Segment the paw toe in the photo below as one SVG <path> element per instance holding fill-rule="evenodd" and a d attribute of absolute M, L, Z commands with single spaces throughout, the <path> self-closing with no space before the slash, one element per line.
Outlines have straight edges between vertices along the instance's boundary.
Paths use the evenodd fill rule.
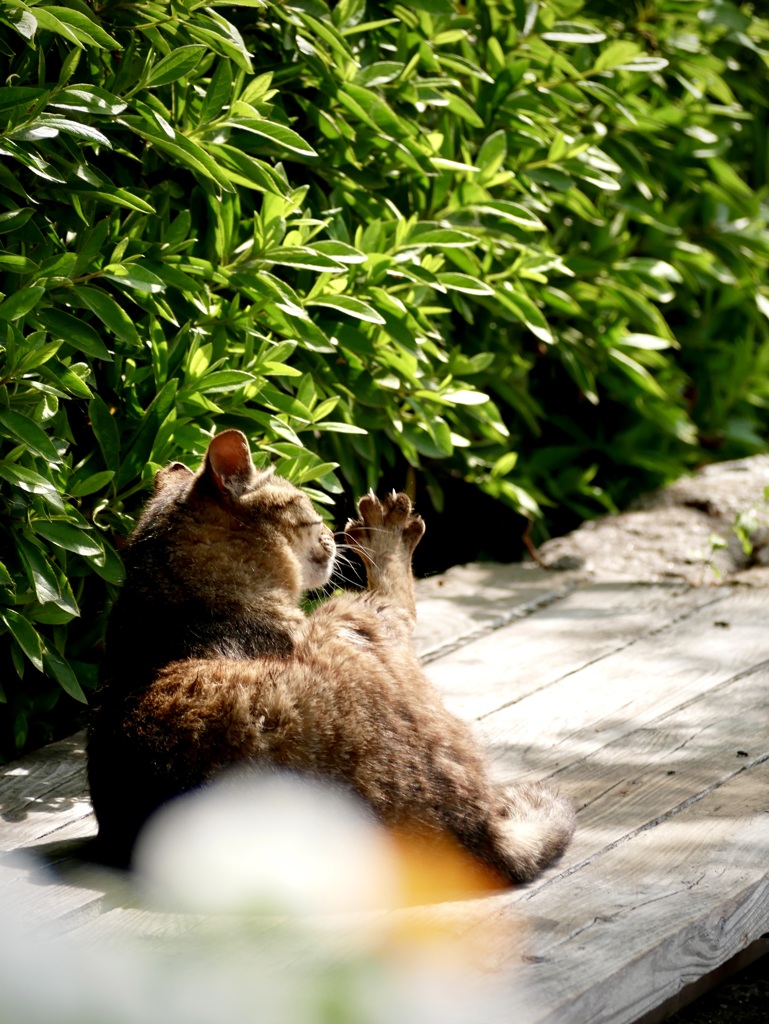
<path fill-rule="evenodd" d="M 358 509 L 362 522 L 366 525 L 381 525 L 384 515 L 382 504 L 373 492 L 370 492 L 361 498 L 358 503 Z"/>
<path fill-rule="evenodd" d="M 410 544 L 415 545 L 421 538 L 425 531 L 425 524 L 423 520 L 419 515 L 413 516 L 404 529 L 404 537 Z"/>
<path fill-rule="evenodd" d="M 384 500 L 384 505 L 383 509 L 386 520 L 393 525 L 401 525 L 407 520 L 411 512 L 412 505 L 409 497 L 405 493 L 392 491 Z"/>

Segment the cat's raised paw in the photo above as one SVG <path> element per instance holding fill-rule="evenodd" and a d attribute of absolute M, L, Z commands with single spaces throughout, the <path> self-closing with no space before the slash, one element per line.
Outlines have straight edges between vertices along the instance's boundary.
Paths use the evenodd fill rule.
<path fill-rule="evenodd" d="M 402 541 L 407 551 L 412 552 L 423 535 L 425 528 L 424 522 L 420 516 L 413 513 L 410 499 L 405 493 L 392 491 L 381 500 L 371 492 L 360 499 L 358 506 L 360 519 L 348 521 L 345 530 L 348 541 L 364 555 L 385 546 L 391 546 L 394 538 Z"/>

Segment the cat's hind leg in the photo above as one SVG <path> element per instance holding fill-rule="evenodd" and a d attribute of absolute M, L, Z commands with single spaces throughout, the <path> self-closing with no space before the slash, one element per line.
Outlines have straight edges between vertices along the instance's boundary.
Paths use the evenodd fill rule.
<path fill-rule="evenodd" d="M 360 499 L 358 506 L 359 518 L 348 522 L 345 528 L 346 537 L 351 546 L 361 556 L 366 569 L 369 591 L 385 598 L 390 606 L 409 618 L 412 629 L 416 618 L 414 584 L 411 566 L 413 552 L 424 532 L 424 523 L 420 516 L 413 514 L 411 502 L 406 494 L 393 492 L 380 500 L 372 492 Z"/>

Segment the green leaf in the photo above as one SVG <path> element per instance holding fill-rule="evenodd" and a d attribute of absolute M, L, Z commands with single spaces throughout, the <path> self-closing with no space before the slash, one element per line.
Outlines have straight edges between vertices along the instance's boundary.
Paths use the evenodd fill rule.
<path fill-rule="evenodd" d="M 212 372 L 205 375 L 196 382 L 194 386 L 196 390 L 206 393 L 235 391 L 258 380 L 252 373 L 238 370 L 222 370 Z"/>
<path fill-rule="evenodd" d="M 402 248 L 425 248 L 435 246 L 445 248 L 457 247 L 461 248 L 475 245 L 479 242 L 477 236 L 464 231 L 427 224 L 428 225 L 417 225 L 404 242 Z"/>
<path fill-rule="evenodd" d="M 42 129 L 49 129 L 56 133 L 61 132 L 109 148 L 113 148 L 109 138 L 93 126 L 74 121 L 57 114 L 39 116 L 29 128 L 33 130 Z"/>
<path fill-rule="evenodd" d="M 769 298 L 759 292 L 755 293 L 755 301 L 758 308 L 765 317 L 769 318 Z"/>
<path fill-rule="evenodd" d="M 397 79 L 404 69 L 405 63 L 398 61 L 376 61 L 360 69 L 357 73 L 354 80 L 357 85 L 372 88 L 383 84 L 387 84 Z"/>
<path fill-rule="evenodd" d="M 455 8 L 453 0 L 410 0 L 409 6 L 417 10 L 422 10 L 432 15 L 441 16 L 453 16 L 455 13 Z"/>
<path fill-rule="evenodd" d="M 50 675 L 54 677 L 68 695 L 83 704 L 87 704 L 88 700 L 72 668 L 63 656 L 54 648 L 50 645 L 46 645 L 43 655 L 44 664 Z"/>
<path fill-rule="evenodd" d="M 539 217 L 526 207 L 519 203 L 503 200 L 497 201 L 488 201 L 481 204 L 473 204 L 469 209 L 480 214 L 489 215 L 502 219 L 530 231 L 546 231 L 546 226 Z"/>
<path fill-rule="evenodd" d="M 61 463 L 61 458 L 45 431 L 35 422 L 20 413 L 9 410 L 0 410 L 0 423 L 11 435 L 24 444 L 29 450 L 43 458 L 48 462 L 57 465 Z"/>
<path fill-rule="evenodd" d="M 4 114 L 9 111 L 16 109 L 27 109 L 47 92 L 42 88 L 23 86 L 5 85 L 0 90 L 0 113 Z"/>
<path fill-rule="evenodd" d="M 141 423 L 126 451 L 118 470 L 116 485 L 119 492 L 143 470 L 155 444 L 159 430 L 174 406 L 178 385 L 177 379 L 173 378 L 166 383 L 147 408 Z"/>
<path fill-rule="evenodd" d="M 71 617 L 76 617 L 81 613 L 68 582 L 60 570 L 49 561 L 45 554 L 32 540 L 25 537 L 17 537 L 16 541 L 27 572 L 33 584 L 38 602 L 42 604 L 53 604 Z"/>
<path fill-rule="evenodd" d="M 510 451 L 501 456 L 494 464 L 491 469 L 491 475 L 494 477 L 505 477 L 514 469 L 518 461 L 519 453 L 514 451 Z"/>
<path fill-rule="evenodd" d="M 641 49 L 638 43 L 627 40 L 618 40 L 611 43 L 600 52 L 593 65 L 593 71 L 608 71 L 619 67 L 627 63 L 641 53 Z"/>
<path fill-rule="evenodd" d="M 26 257 L 18 255 L 0 253 L 0 271 L 23 275 L 37 270 L 37 264 Z"/>
<path fill-rule="evenodd" d="M 241 151 L 233 146 L 220 144 L 210 146 L 210 150 L 213 156 L 218 158 L 234 183 L 268 192 L 285 198 L 289 192 L 289 186 L 268 163 Z"/>
<path fill-rule="evenodd" d="M 115 473 L 110 470 L 95 473 L 82 479 L 69 487 L 69 493 L 74 497 L 83 497 L 97 492 L 107 486 L 113 480 Z"/>
<path fill-rule="evenodd" d="M 66 522 L 36 519 L 32 519 L 30 524 L 35 533 L 59 547 L 80 555 L 97 555 L 102 553 L 102 546 L 94 536 L 81 529 Z"/>
<path fill-rule="evenodd" d="M 200 44 L 191 44 L 178 47 L 162 59 L 151 69 L 145 84 L 147 88 L 152 88 L 173 83 L 181 80 L 198 65 L 203 55 L 206 51 L 206 47 Z"/>
<path fill-rule="evenodd" d="M 77 196 L 82 196 L 89 199 L 99 201 L 112 205 L 154 215 L 156 211 L 150 204 L 140 197 L 135 195 L 126 189 L 105 187 L 96 189 L 83 189 L 71 188 L 70 192 Z"/>
<path fill-rule="evenodd" d="M 119 555 L 104 540 L 104 555 L 97 558 L 87 559 L 95 574 L 113 585 L 121 585 L 125 578 L 125 570 Z"/>
<path fill-rule="evenodd" d="M 22 318 L 35 307 L 46 290 L 41 286 L 34 286 L 20 289 L 0 302 L 0 321 L 12 321 Z"/>
<path fill-rule="evenodd" d="M 483 404 L 489 401 L 489 396 L 481 392 L 475 391 L 468 389 L 459 389 L 453 390 L 449 389 L 443 393 L 442 398 L 451 404 L 456 405 L 461 405 L 474 406 Z"/>
<path fill-rule="evenodd" d="M 0 586 L 13 589 L 13 580 L 4 564 L 0 561 Z"/>
<path fill-rule="evenodd" d="M 49 308 L 39 312 L 36 317 L 52 336 L 59 338 L 72 348 L 96 359 L 111 361 L 112 355 L 94 329 L 86 322 L 61 310 L 53 308 Z"/>
<path fill-rule="evenodd" d="M 658 280 L 679 283 L 683 280 L 678 270 L 667 261 L 648 257 L 633 257 L 615 263 L 615 268 L 619 270 L 626 270 L 636 274 Z"/>
<path fill-rule="evenodd" d="M 0 609 L 0 617 L 28 659 L 38 671 L 43 672 L 43 648 L 40 636 L 26 617 L 10 608 Z"/>
<path fill-rule="evenodd" d="M 266 250 L 262 258 L 265 263 L 333 273 L 341 273 L 346 271 L 346 267 L 336 259 L 326 255 L 310 247 L 294 246 L 296 247 L 278 247 Z"/>
<path fill-rule="evenodd" d="M 157 127 L 145 119 L 127 114 L 120 121 L 162 152 L 166 153 L 201 177 L 216 182 L 224 192 L 234 192 L 229 179 L 211 156 L 181 133 L 172 128 L 170 137 L 163 128 Z"/>
<path fill-rule="evenodd" d="M 54 384 L 77 397 L 88 399 L 92 397 L 92 393 L 86 381 L 90 371 L 88 365 L 84 363 L 77 363 L 67 366 L 58 362 L 51 362 L 40 371 Z"/>
<path fill-rule="evenodd" d="M 77 111 L 109 117 L 113 117 L 123 112 L 126 108 L 127 104 L 101 87 L 91 84 L 79 84 L 65 87 L 54 94 L 48 103 L 48 107 Z"/>
<path fill-rule="evenodd" d="M 657 398 L 665 400 L 666 394 L 648 370 L 625 353 L 617 349 L 613 348 L 608 350 L 609 356 L 621 370 L 635 381 L 642 390 Z"/>
<path fill-rule="evenodd" d="M 595 26 L 574 22 L 555 22 L 552 28 L 545 32 L 541 33 L 541 38 L 550 42 L 564 42 L 572 44 L 586 44 L 602 42 L 606 39 L 606 34 Z"/>
<path fill-rule="evenodd" d="M 60 590 L 55 571 L 44 555 L 36 545 L 16 536 L 16 543 L 17 549 L 35 591 L 37 601 L 41 604 L 57 601 L 60 597 Z"/>
<path fill-rule="evenodd" d="M 336 433 L 340 433 L 366 435 L 368 431 L 361 427 L 353 424 L 340 421 L 329 421 L 323 420 L 314 424 L 313 429 L 315 430 Z"/>
<path fill-rule="evenodd" d="M 395 139 L 404 137 L 408 138 L 410 133 L 407 126 L 378 94 L 373 91 L 356 85 L 351 82 L 346 82 L 343 88 L 339 88 L 336 93 L 336 98 L 349 110 L 376 131 L 382 133 L 388 138 Z"/>
<path fill-rule="evenodd" d="M 450 273 L 440 273 L 436 276 L 445 289 L 454 290 L 473 295 L 495 295 L 494 289 L 483 282 L 466 274 L 448 272 Z"/>
<path fill-rule="evenodd" d="M 238 30 L 209 6 L 205 14 L 197 13 L 186 24 L 187 30 L 192 37 L 204 43 L 214 52 L 231 59 L 244 72 L 251 75 L 253 71 L 250 55 Z"/>
<path fill-rule="evenodd" d="M 319 156 L 314 148 L 291 129 L 283 125 L 264 119 L 238 117 L 229 119 L 225 124 L 262 137 L 278 147 L 303 156 L 314 157 Z"/>
<path fill-rule="evenodd" d="M 15 231 L 24 226 L 33 216 L 33 210 L 29 208 L 13 208 L 0 212 L 0 233 L 9 233 Z"/>
<path fill-rule="evenodd" d="M 678 347 L 677 343 L 671 339 L 659 337 L 654 335 L 633 333 L 625 335 L 617 339 L 617 344 L 624 346 L 649 350 L 664 350 L 673 347 Z"/>
<path fill-rule="evenodd" d="M 624 70 L 636 72 L 650 73 L 663 70 L 668 67 L 669 62 L 666 58 L 654 57 L 640 56 L 634 58 L 629 62 L 617 66 L 619 70 Z"/>
<path fill-rule="evenodd" d="M 448 109 L 463 120 L 476 128 L 485 128 L 485 122 L 468 102 L 455 94 L 450 92 L 445 94 L 447 101 Z"/>
<path fill-rule="evenodd" d="M 133 321 L 113 297 L 103 290 L 84 285 L 78 285 L 71 290 L 82 303 L 96 315 L 108 329 L 120 340 L 132 346 L 140 347 L 141 343 Z"/>
<path fill-rule="evenodd" d="M 34 14 L 41 27 L 48 28 L 61 34 L 66 35 L 61 26 L 66 26 L 74 36 L 75 41 L 96 46 L 103 49 L 115 51 L 123 50 L 121 44 L 102 27 L 100 23 L 78 10 L 67 7 L 41 6 L 34 6 Z M 54 21 L 59 27 L 53 27 Z M 50 23 L 45 24 L 48 18 Z"/>
<path fill-rule="evenodd" d="M 150 293 L 161 293 L 165 291 L 166 287 L 163 281 L 153 273 L 136 261 L 124 264 L 109 264 L 102 272 L 101 276 L 127 289 Z"/>
<path fill-rule="evenodd" d="M 57 507 L 61 507 L 62 503 L 59 494 L 52 482 L 38 473 L 23 466 L 3 460 L 0 464 L 0 478 L 32 494 L 40 494 Z"/>
<path fill-rule="evenodd" d="M 366 262 L 368 256 L 346 243 L 335 240 L 329 240 L 327 241 L 319 241 L 313 243 L 313 250 L 317 253 L 328 256 L 332 258 L 339 263 L 352 265 Z"/>
<path fill-rule="evenodd" d="M 78 258 L 77 254 L 73 252 L 62 252 L 43 260 L 39 268 L 39 275 L 43 278 L 69 278 L 73 274 Z"/>
<path fill-rule="evenodd" d="M 205 124 L 213 120 L 218 120 L 221 116 L 223 111 L 229 104 L 231 96 L 233 80 L 230 60 L 220 58 L 207 90 L 200 114 L 201 123 Z"/>
<path fill-rule="evenodd" d="M 497 299 L 504 306 L 515 313 L 535 336 L 544 342 L 552 344 L 554 340 L 552 333 L 542 313 L 529 298 L 509 285 L 495 290 Z"/>
<path fill-rule="evenodd" d="M 373 307 L 361 300 L 350 296 L 326 294 L 321 294 L 307 300 L 306 305 L 326 307 L 345 313 L 359 320 L 376 324 L 384 324 L 385 320 Z"/>

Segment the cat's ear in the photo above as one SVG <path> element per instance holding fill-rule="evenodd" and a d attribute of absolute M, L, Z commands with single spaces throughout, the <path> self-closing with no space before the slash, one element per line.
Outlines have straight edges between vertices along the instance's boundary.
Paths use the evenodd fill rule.
<path fill-rule="evenodd" d="M 220 492 L 229 492 L 237 496 L 241 495 L 253 485 L 257 474 L 252 462 L 248 441 L 243 433 L 233 428 L 217 434 L 210 443 L 206 456 L 205 473 L 210 476 Z"/>
<path fill-rule="evenodd" d="M 178 462 L 174 462 L 160 470 L 155 477 L 154 486 L 156 494 L 170 485 L 178 482 L 185 477 L 189 477 L 193 476 L 193 472 L 183 464 Z"/>

